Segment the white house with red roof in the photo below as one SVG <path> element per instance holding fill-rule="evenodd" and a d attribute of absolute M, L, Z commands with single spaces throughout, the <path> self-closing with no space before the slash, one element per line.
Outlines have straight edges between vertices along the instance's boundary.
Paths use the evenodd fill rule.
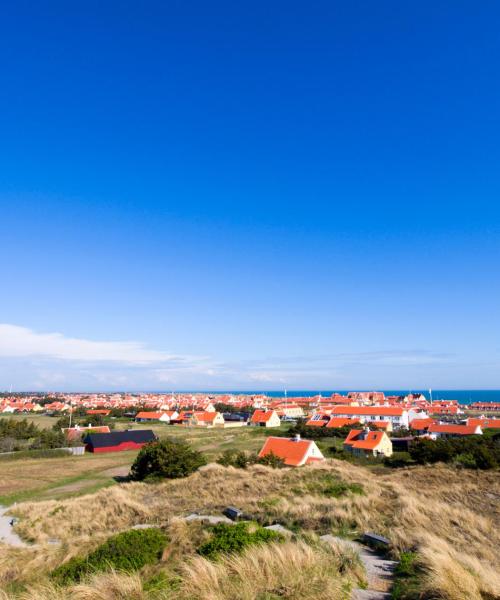
<path fill-rule="evenodd" d="M 258 456 L 261 458 L 271 454 L 273 454 L 284 461 L 285 465 L 297 467 L 316 462 L 325 461 L 324 457 L 314 441 L 308 440 L 302 440 L 298 435 L 292 438 L 286 438 L 270 436 L 266 440 Z"/>
<path fill-rule="evenodd" d="M 390 421 L 393 428 L 408 428 L 409 424 L 409 415 L 407 410 L 397 406 L 336 406 L 332 411 L 332 416 L 352 419 L 354 418 L 363 423 L 370 423 L 376 421 Z"/>
<path fill-rule="evenodd" d="M 463 425 L 443 424 L 436 423 L 429 425 L 427 432 L 430 437 L 434 439 L 441 438 L 458 437 L 474 435 L 482 435 L 482 428 L 478 425 Z"/>
<path fill-rule="evenodd" d="M 147 411 L 141 411 L 136 414 L 135 419 L 138 422 L 158 421 L 168 423 L 172 420 L 174 420 L 178 417 L 178 413 L 175 411 L 159 411 L 155 412 Z"/>
<path fill-rule="evenodd" d="M 488 428 L 496 429 L 500 429 L 500 419 L 496 418 L 488 418 L 483 416 L 476 418 L 468 418 L 466 421 L 466 425 L 471 426 L 479 426 L 483 429 Z"/>

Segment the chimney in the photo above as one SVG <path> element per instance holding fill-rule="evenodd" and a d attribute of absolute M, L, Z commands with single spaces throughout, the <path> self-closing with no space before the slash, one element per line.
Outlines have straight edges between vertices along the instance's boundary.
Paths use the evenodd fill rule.
<path fill-rule="evenodd" d="M 292 441 L 297 442 L 301 440 L 301 438 L 300 434 L 295 434 L 292 439 Z"/>

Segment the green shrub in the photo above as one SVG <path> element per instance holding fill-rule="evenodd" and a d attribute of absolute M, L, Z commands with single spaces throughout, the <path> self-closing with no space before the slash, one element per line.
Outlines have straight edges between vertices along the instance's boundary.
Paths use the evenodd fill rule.
<path fill-rule="evenodd" d="M 384 465 L 390 467 L 394 468 L 398 468 L 413 465 L 414 461 L 412 460 L 409 452 L 399 451 L 401 452 L 395 452 L 389 457 L 385 457 L 383 461 Z"/>
<path fill-rule="evenodd" d="M 241 552 L 250 545 L 275 541 L 281 541 L 284 539 L 282 535 L 274 531 L 258 526 L 251 529 L 248 523 L 238 523 L 233 525 L 221 524 L 214 526 L 212 538 L 201 546 L 198 550 L 198 554 L 211 559 L 215 558 L 220 554 L 237 553 Z"/>
<path fill-rule="evenodd" d="M 463 466 L 470 468 L 487 469 L 496 469 L 500 464 L 500 439 L 488 436 L 473 435 L 464 438 L 431 440 L 425 439 L 418 439 L 411 445 L 409 450 L 411 458 L 419 464 L 430 464 L 438 462 L 457 462 Z"/>
<path fill-rule="evenodd" d="M 422 572 L 421 568 L 418 564 L 418 556 L 416 552 L 402 552 L 400 556 L 400 560 L 394 572 L 395 578 L 391 593 L 392 600 L 419 600 L 422 598 L 421 591 L 421 578 Z"/>
<path fill-rule="evenodd" d="M 300 487 L 295 487 L 291 490 L 296 494 L 307 494 L 323 496 L 334 498 L 338 498 L 344 496 L 349 493 L 363 495 L 364 491 L 362 484 L 352 483 L 348 483 L 337 478 L 329 474 L 320 475 L 316 472 L 312 471 L 303 476 L 300 482 Z"/>
<path fill-rule="evenodd" d="M 255 457 L 243 451 L 227 450 L 217 459 L 217 463 L 226 466 L 231 466 L 244 469 L 255 462 Z"/>
<path fill-rule="evenodd" d="M 166 439 L 145 445 L 140 451 L 133 464 L 131 470 L 131 479 L 138 480 L 153 480 L 161 478 L 176 478 L 185 477 L 189 475 L 206 463 L 204 456 L 199 452 L 191 448 L 189 444 L 181 440 L 177 441 L 169 439 Z"/>
<path fill-rule="evenodd" d="M 285 466 L 284 460 L 276 455 L 272 451 L 270 453 L 262 457 L 257 458 L 256 463 L 264 465 L 269 466 L 273 468 L 281 468 Z"/>
<path fill-rule="evenodd" d="M 93 552 L 84 557 L 75 557 L 52 572 L 52 577 L 57 581 L 63 584 L 68 584 L 79 581 L 87 575 L 95 572 L 108 570 L 112 568 L 117 570 L 129 572 L 135 571 L 147 564 L 154 564 L 160 559 L 167 542 L 165 534 L 157 528 L 150 528 L 139 530 L 132 530 L 124 532 L 110 538 Z"/>
<path fill-rule="evenodd" d="M 350 492 L 350 493 L 359 495 L 363 495 L 364 491 L 363 487 L 359 484 L 354 483 L 350 484 L 343 482 L 332 482 L 325 485 L 325 486 L 322 490 L 322 494 L 328 497 L 334 498 L 338 498 Z"/>

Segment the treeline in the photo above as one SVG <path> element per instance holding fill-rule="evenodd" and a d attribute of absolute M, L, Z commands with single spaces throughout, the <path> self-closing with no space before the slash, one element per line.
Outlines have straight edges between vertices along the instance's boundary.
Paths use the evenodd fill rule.
<path fill-rule="evenodd" d="M 32 450 L 58 448 L 66 445 L 64 436 L 61 431 L 54 431 L 38 428 L 33 422 L 29 422 L 26 418 L 22 420 L 2 418 L 0 421 L 0 452 L 9 452 L 21 450 Z"/>
<path fill-rule="evenodd" d="M 439 462 L 456 464 L 467 468 L 488 469 L 494 469 L 500 467 L 500 431 L 491 435 L 476 435 L 464 438 L 440 439 L 435 440 L 423 439 L 416 440 L 409 448 L 410 457 L 416 464 L 430 464 Z"/>
<path fill-rule="evenodd" d="M 114 423 L 107 418 L 100 414 L 92 415 L 79 416 L 76 414 L 71 415 L 71 426 L 74 427 L 77 425 L 81 427 L 91 425 L 92 427 L 96 427 L 106 425 L 111 429 L 115 427 Z M 57 431 L 63 428 L 68 428 L 70 425 L 70 416 L 66 414 L 57 419 L 52 428 L 53 431 Z"/>
<path fill-rule="evenodd" d="M 325 438 L 340 438 L 345 439 L 351 429 L 359 429 L 361 425 L 348 426 L 337 428 L 328 428 L 324 426 L 319 427 L 315 426 L 307 426 L 305 421 L 301 420 L 289 428 L 283 435 L 287 437 L 291 437 L 295 435 L 299 435 L 307 439 L 313 439 L 315 440 Z"/>

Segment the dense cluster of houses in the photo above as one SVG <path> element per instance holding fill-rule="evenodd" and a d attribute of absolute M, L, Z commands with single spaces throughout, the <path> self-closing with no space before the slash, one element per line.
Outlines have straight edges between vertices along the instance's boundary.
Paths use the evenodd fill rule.
<path fill-rule="evenodd" d="M 0 398 L 0 413 L 17 413 L 42 412 L 53 414 L 73 412 L 77 408 L 85 410 L 86 414 L 108 417 L 118 408 L 137 423 L 162 423 L 175 426 L 217 428 L 252 426 L 270 428 L 279 428 L 282 422 L 305 418 L 307 427 L 341 428 L 349 426 L 350 430 L 343 444 L 345 450 L 357 456 L 391 456 L 393 449 L 391 433 L 396 430 L 409 430 L 412 439 L 423 437 L 434 439 L 482 434 L 485 428 L 500 428 L 500 419 L 482 416 L 475 418 L 463 418 L 465 408 L 493 413 L 500 409 L 500 403 L 476 403 L 468 407 L 462 407 L 454 400 L 429 400 L 422 394 L 408 394 L 404 396 L 387 396 L 382 392 L 350 392 L 344 395 L 337 393 L 327 396 L 273 398 L 262 394 L 190 394 L 52 394 L 49 402 L 43 402 L 39 396 L 16 395 Z M 132 429 L 113 433 L 107 426 L 89 426 L 63 429 L 68 441 L 75 442 L 83 439 L 88 450 L 95 452 L 115 451 L 138 448 L 154 438 L 153 431 Z M 283 457 L 286 463 L 300 465 L 322 459 L 321 453 L 313 441 L 269 436 L 261 452 L 262 456 L 272 452 Z M 222 405 L 226 412 L 215 410 Z"/>

